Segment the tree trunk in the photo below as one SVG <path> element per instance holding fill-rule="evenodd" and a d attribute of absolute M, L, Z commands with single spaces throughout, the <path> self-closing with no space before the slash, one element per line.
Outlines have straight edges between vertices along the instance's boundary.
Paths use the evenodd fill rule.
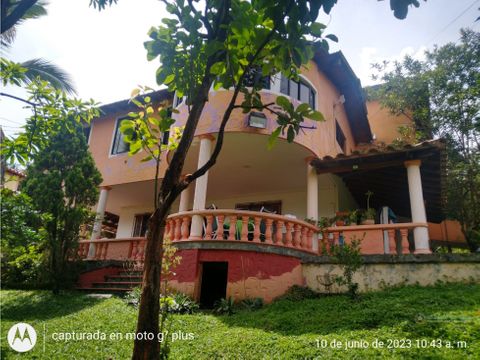
<path fill-rule="evenodd" d="M 160 342 L 158 341 L 159 321 L 160 280 L 162 264 L 163 246 L 163 240 L 165 229 L 165 223 L 170 205 L 165 204 L 157 208 L 149 220 L 145 254 L 144 269 L 142 285 L 142 291 L 137 324 L 137 334 L 143 336 L 142 340 L 135 339 L 132 359 L 137 360 L 156 359 L 160 359 Z M 145 339 L 145 335 L 153 334 L 153 340 Z"/>

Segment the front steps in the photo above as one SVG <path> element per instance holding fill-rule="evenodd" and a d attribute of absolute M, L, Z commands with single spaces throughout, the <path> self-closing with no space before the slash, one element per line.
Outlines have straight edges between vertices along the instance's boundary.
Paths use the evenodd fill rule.
<path fill-rule="evenodd" d="M 138 270 L 132 271 L 119 270 L 116 275 L 108 275 L 104 276 L 104 281 L 96 282 L 92 283 L 91 287 L 78 287 L 77 290 L 85 291 L 91 293 L 111 293 L 115 294 L 122 295 L 132 290 L 133 288 L 141 286 L 142 280 L 143 272 Z"/>

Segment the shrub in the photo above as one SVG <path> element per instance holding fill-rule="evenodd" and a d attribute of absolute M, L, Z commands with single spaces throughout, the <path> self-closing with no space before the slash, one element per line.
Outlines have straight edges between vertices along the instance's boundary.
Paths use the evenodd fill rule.
<path fill-rule="evenodd" d="M 278 298 L 279 299 L 294 301 L 299 301 L 307 299 L 313 299 L 317 298 L 321 295 L 320 294 L 307 287 L 305 287 L 297 285 L 294 285 L 288 289 L 286 293 Z"/>
<path fill-rule="evenodd" d="M 192 299 L 188 296 L 182 293 L 177 293 L 173 295 L 173 299 L 174 303 L 169 311 L 173 313 L 184 314 L 191 314 L 195 312 L 199 309 L 199 305 Z"/>
<path fill-rule="evenodd" d="M 234 309 L 234 301 L 232 297 L 230 297 L 227 299 L 223 298 L 215 302 L 214 307 L 214 312 L 218 314 L 222 314 L 231 315 L 235 312 Z"/>
<path fill-rule="evenodd" d="M 185 314 L 191 314 L 198 310 L 199 306 L 196 302 L 186 295 L 182 293 L 178 293 L 166 296 L 160 297 L 160 307 L 168 313 Z M 139 306 L 141 297 L 142 289 L 141 287 L 135 287 L 129 292 L 125 295 L 124 300 L 127 304 L 132 305 L 135 307 Z"/>
<path fill-rule="evenodd" d="M 125 294 L 124 298 L 125 302 L 129 305 L 133 305 L 134 307 L 138 307 L 140 301 L 142 290 L 143 289 L 139 286 L 134 288 L 130 291 Z"/>
<path fill-rule="evenodd" d="M 262 298 L 247 298 L 249 299 L 244 299 L 242 302 L 243 307 L 251 311 L 257 310 L 263 307 L 264 303 Z"/>
<path fill-rule="evenodd" d="M 333 245 L 331 249 L 331 253 L 341 266 L 343 270 L 343 276 L 337 276 L 334 280 L 338 285 L 347 285 L 347 294 L 353 299 L 357 297 L 358 283 L 353 282 L 353 274 L 360 268 L 363 263 L 363 261 L 360 250 L 360 246 L 361 240 L 353 238 L 350 244 L 337 245 Z"/>
<path fill-rule="evenodd" d="M 19 288 L 36 288 L 46 281 L 45 277 L 47 264 L 45 253 L 45 231 L 42 226 L 42 217 L 37 211 L 33 210 L 32 201 L 30 197 L 22 193 L 17 194 L 6 188 L 1 190 L 1 212 L 0 216 L 1 220 L 0 224 L 1 242 L 1 282 L 4 287 Z"/>

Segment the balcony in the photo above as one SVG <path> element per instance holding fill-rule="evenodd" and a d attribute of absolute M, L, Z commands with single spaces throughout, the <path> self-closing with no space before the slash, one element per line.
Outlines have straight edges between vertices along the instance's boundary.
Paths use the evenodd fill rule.
<path fill-rule="evenodd" d="M 321 229 L 307 222 L 286 216 L 260 212 L 222 209 L 218 210 L 186 211 L 173 214 L 168 217 L 165 233 L 179 248 L 207 248 L 216 249 L 220 243 L 222 249 L 235 250 L 245 250 L 247 245 L 250 250 L 277 253 L 284 253 L 301 258 L 308 256 L 325 255 L 333 244 L 344 244 L 356 239 L 361 240 L 361 254 L 385 254 L 398 255 L 413 252 L 411 236 L 415 229 L 428 228 L 428 223 L 408 223 L 343 226 Z M 142 237 L 106 239 L 80 241 L 78 252 L 80 258 L 91 260 L 125 260 L 140 261 L 144 258 L 146 238 Z M 89 252 L 90 244 L 94 244 L 94 248 Z"/>

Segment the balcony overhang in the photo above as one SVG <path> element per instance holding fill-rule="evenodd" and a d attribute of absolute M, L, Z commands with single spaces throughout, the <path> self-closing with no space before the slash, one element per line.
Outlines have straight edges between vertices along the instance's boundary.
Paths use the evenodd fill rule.
<path fill-rule="evenodd" d="M 330 173 L 340 176 L 358 203 L 364 205 L 366 200 L 365 193 L 370 190 L 375 194 L 371 200 L 371 206 L 375 207 L 388 206 L 398 215 L 405 217 L 410 217 L 409 193 L 406 169 L 404 165 L 404 161 L 417 159 L 422 161 L 421 168 L 422 184 L 426 210 L 428 220 L 434 222 L 441 222 L 445 217 L 444 213 L 446 198 L 445 193 L 446 161 L 445 142 L 441 139 L 427 141 L 414 145 L 407 145 L 400 147 L 389 146 L 382 148 L 370 148 L 363 152 L 357 151 L 348 156 L 341 154 L 334 158 L 329 156 L 312 160 L 311 165 L 316 168 L 318 174 Z"/>

